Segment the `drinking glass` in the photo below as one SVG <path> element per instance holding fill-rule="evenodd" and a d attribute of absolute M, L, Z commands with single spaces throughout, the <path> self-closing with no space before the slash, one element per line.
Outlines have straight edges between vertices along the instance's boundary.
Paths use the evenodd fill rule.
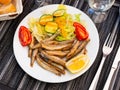
<path fill-rule="evenodd" d="M 89 3 L 90 9 L 88 11 L 89 14 L 93 14 L 92 18 L 95 23 L 100 23 L 104 21 L 106 19 L 107 15 L 107 10 L 111 8 L 115 1 L 116 0 L 88 0 L 88 5 Z"/>

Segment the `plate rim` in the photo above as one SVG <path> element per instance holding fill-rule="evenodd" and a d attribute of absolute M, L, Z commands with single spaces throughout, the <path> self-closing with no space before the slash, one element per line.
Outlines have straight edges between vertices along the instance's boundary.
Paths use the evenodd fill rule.
<path fill-rule="evenodd" d="M 70 78 L 69 80 L 67 79 L 68 80 L 58 81 L 48 81 L 41 79 L 36 78 L 36 77 L 31 75 L 29 72 L 30 71 L 26 71 L 25 68 L 22 67 L 17 59 L 17 56 L 15 52 L 15 47 L 14 49 L 15 45 L 15 37 L 19 27 L 26 17 L 30 15 L 32 13 L 40 9 L 41 8 L 43 8 L 47 6 L 47 7 L 51 6 L 55 6 L 53 5 L 57 6 L 61 4 L 50 4 L 52 5 L 48 5 L 41 7 L 40 7 L 32 11 L 25 16 L 18 25 L 15 32 L 14 36 L 13 45 L 13 49 L 16 60 L 19 65 L 23 70 L 26 74 L 27 73 L 27 74 L 35 79 L 39 80 L 40 81 L 51 83 L 60 83 L 70 81 L 76 78 L 77 78 L 82 75 L 87 71 L 88 71 L 93 64 L 95 60 L 94 59 L 91 65 L 89 65 L 89 66 L 86 71 L 85 69 L 82 74 L 80 74 L 75 77 Z M 97 34 L 98 42 L 98 46 L 97 50 L 96 55 L 94 58 L 96 59 L 99 49 L 100 45 L 99 43 L 100 41 L 98 31 L 96 27 L 92 20 L 88 17 L 88 15 L 79 9 L 69 5 L 64 5 L 68 7 L 72 7 L 80 11 L 81 12 L 86 15 L 93 24 L 95 29 L 97 30 L 94 31 L 98 32 L 95 34 Z"/>

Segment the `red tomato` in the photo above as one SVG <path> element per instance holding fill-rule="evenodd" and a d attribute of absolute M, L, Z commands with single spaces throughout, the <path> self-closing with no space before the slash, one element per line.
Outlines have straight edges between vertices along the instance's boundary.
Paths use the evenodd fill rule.
<path fill-rule="evenodd" d="M 75 31 L 76 37 L 78 40 L 83 40 L 87 39 L 89 35 L 85 27 L 79 23 L 78 22 L 74 22 L 73 25 L 75 27 Z"/>
<path fill-rule="evenodd" d="M 30 44 L 32 40 L 32 37 L 30 31 L 28 30 L 29 29 L 24 26 L 21 26 L 19 30 L 19 39 L 22 46 L 26 46 Z"/>

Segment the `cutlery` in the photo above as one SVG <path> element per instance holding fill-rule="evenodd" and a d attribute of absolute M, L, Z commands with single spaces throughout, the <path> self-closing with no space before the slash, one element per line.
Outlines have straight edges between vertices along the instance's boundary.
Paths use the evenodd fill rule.
<path fill-rule="evenodd" d="M 106 82 L 103 90 L 108 90 L 109 89 L 110 82 L 114 73 L 115 72 L 115 74 L 117 74 L 118 71 L 119 69 L 118 68 L 120 68 L 120 56 L 119 55 L 120 55 L 120 45 L 114 61 L 111 68 L 111 70 L 107 80 Z M 120 21 L 120 6 L 119 6 L 119 14 L 114 28 L 116 30 L 118 26 Z M 111 85 L 110 90 L 112 90 L 113 86 L 115 82 L 115 79 L 116 77 L 113 80 Z M 118 64 L 118 67 L 117 67 Z M 116 69 L 116 72 L 115 72 Z M 117 75 L 114 75 L 117 76 Z M 117 69 L 116 68 L 117 68 Z"/>
<path fill-rule="evenodd" d="M 111 68 L 110 73 L 106 82 L 103 90 L 113 90 L 113 87 L 118 73 L 120 66 L 120 55 L 119 57 L 120 53 L 120 45 L 119 48 L 117 52 L 116 56 Z M 113 81 L 112 79 L 113 75 L 114 74 L 115 78 L 114 76 Z M 112 80 L 112 84 L 111 81 L 111 79 Z M 116 71 L 116 72 L 115 73 L 115 71 Z"/>
<path fill-rule="evenodd" d="M 106 57 L 110 54 L 113 48 L 114 44 L 116 40 L 117 34 L 116 37 L 115 35 L 116 31 L 119 24 L 120 18 L 120 5 L 119 8 L 119 15 L 116 22 L 115 26 L 112 32 L 111 37 L 109 32 L 109 36 L 108 34 L 107 38 L 103 46 L 103 57 L 101 61 L 101 63 L 95 76 L 89 88 L 89 90 L 95 90 L 97 85 L 97 84 L 100 74 L 101 71 Z M 114 37 L 114 35 L 115 36 L 115 40 Z M 106 88 L 105 90 L 107 90 Z M 109 39 L 108 40 L 108 38 L 109 38 Z M 113 43 L 112 44 L 112 42 L 113 42 Z"/>
<path fill-rule="evenodd" d="M 62 4 L 64 4 L 66 0 L 62 0 L 61 3 Z"/>
<path fill-rule="evenodd" d="M 115 33 L 117 29 L 114 29 L 113 32 L 108 34 L 107 38 L 104 43 L 102 51 L 103 51 L 103 55 L 100 65 L 94 78 L 89 88 L 89 90 L 96 90 L 97 83 L 100 75 L 100 73 L 102 69 L 104 62 L 106 58 L 111 52 L 113 49 L 116 39 L 117 35 L 115 35 Z"/>

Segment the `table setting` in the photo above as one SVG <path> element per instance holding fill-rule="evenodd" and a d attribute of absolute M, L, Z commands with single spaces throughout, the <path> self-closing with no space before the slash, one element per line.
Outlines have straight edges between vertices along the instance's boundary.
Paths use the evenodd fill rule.
<path fill-rule="evenodd" d="M 29 0 L 8 0 L 5 2 L 4 0 L 0 2 L 0 89 L 3 90 L 58 90 L 56 89 L 63 90 L 119 90 L 120 88 L 120 41 L 120 0 Z"/>

